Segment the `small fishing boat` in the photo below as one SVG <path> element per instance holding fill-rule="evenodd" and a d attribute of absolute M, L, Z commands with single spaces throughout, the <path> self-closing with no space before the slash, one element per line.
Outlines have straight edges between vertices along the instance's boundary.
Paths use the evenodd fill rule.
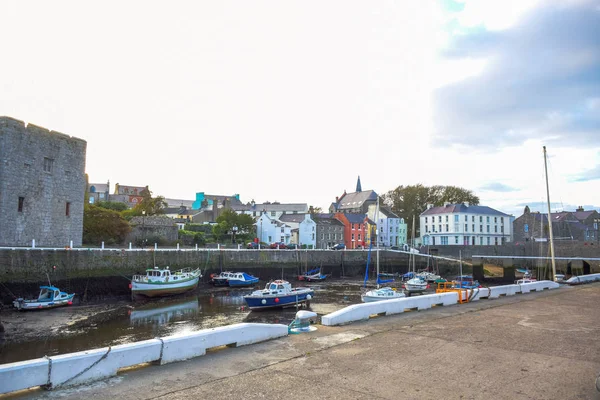
<path fill-rule="evenodd" d="M 243 287 L 255 285 L 259 280 L 259 278 L 248 274 L 244 272 L 237 272 L 235 273 L 230 273 L 229 277 L 227 282 L 230 287 Z"/>
<path fill-rule="evenodd" d="M 405 282 L 404 287 L 409 293 L 417 293 L 422 292 L 429 288 L 429 284 L 428 283 L 424 278 L 419 276 L 415 276 L 415 277 Z"/>
<path fill-rule="evenodd" d="M 304 287 L 293 288 L 289 282 L 284 280 L 276 280 L 267 283 L 264 289 L 255 291 L 248 295 L 244 296 L 244 300 L 251 310 L 256 310 L 272 308 L 279 308 L 295 306 L 297 304 L 307 303 L 314 297 L 314 290 L 310 288 L 302 288 Z"/>
<path fill-rule="evenodd" d="M 525 271 L 522 278 L 515 281 L 516 284 L 519 284 L 536 282 L 538 281 L 534 278 L 529 270 L 525 270 Z"/>
<path fill-rule="evenodd" d="M 371 302 L 401 298 L 405 297 L 404 292 L 399 292 L 389 287 L 382 287 L 382 288 L 371 290 L 366 292 L 365 294 L 361 295 L 361 300 L 366 303 Z"/>
<path fill-rule="evenodd" d="M 453 287 L 457 288 L 461 288 L 472 289 L 481 287 L 480 283 L 476 280 L 474 280 L 472 275 L 459 275 L 461 276 L 456 276 L 454 280 L 452 281 L 453 283 Z"/>
<path fill-rule="evenodd" d="M 37 299 L 28 300 L 21 298 L 19 298 L 13 301 L 13 306 L 19 310 L 31 310 L 52 308 L 62 306 L 71 305 L 75 294 L 69 294 L 65 292 L 62 292 L 57 288 L 53 286 L 40 286 L 40 292 Z"/>
<path fill-rule="evenodd" d="M 426 271 L 422 271 L 418 273 L 417 272 L 416 276 L 421 277 L 426 281 L 429 282 L 435 282 L 441 279 L 441 277 L 440 276 L 430 272 Z"/>
<path fill-rule="evenodd" d="M 199 280 L 202 276 L 200 269 L 190 270 L 192 269 L 184 269 L 171 272 L 168 266 L 163 269 L 157 267 L 146 269 L 146 275 L 133 275 L 131 283 L 132 295 L 143 295 L 149 297 L 164 296 L 178 294 L 193 290 L 197 287 Z"/>
<path fill-rule="evenodd" d="M 315 282 L 324 281 L 329 275 L 321 273 L 321 268 L 317 268 L 310 271 L 309 271 L 299 278 L 299 280 L 304 280 L 310 282 Z"/>
<path fill-rule="evenodd" d="M 229 284 L 229 278 L 233 273 L 229 271 L 223 271 L 218 274 L 212 274 L 210 283 L 214 285 L 215 286 L 228 286 Z"/>

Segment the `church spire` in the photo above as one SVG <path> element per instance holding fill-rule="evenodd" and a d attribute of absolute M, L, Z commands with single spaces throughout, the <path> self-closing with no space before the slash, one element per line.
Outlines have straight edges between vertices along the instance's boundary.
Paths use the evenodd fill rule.
<path fill-rule="evenodd" d="M 358 176 L 358 178 L 356 188 L 356 192 L 362 192 L 361 182 L 360 180 L 360 176 Z"/>

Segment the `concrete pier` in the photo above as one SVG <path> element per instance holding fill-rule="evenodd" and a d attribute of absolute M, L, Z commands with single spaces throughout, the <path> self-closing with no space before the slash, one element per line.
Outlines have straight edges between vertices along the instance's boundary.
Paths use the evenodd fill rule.
<path fill-rule="evenodd" d="M 600 346 L 598 342 L 600 327 L 600 283 L 579 286 L 483 301 L 377 318 L 341 327 L 319 326 L 315 332 L 290 336 L 255 345 L 234 349 L 230 348 L 208 353 L 204 357 L 163 366 L 152 366 L 120 373 L 118 377 L 87 387 L 75 388 L 54 393 L 39 391 L 22 394 L 17 398 L 45 398 L 78 399 L 82 398 L 157 399 L 169 400 L 195 398 L 226 399 L 305 399 L 460 399 L 600 399 L 594 381 L 600 370 Z"/>

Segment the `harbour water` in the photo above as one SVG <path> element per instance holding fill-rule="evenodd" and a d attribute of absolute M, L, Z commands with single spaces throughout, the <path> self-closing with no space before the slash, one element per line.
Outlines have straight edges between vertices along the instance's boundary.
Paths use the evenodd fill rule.
<path fill-rule="evenodd" d="M 48 335 L 41 334 L 34 340 L 22 342 L 7 341 L 0 352 L 0 364 L 80 351 L 143 340 L 186 332 L 244 322 L 256 322 L 289 324 L 294 318 L 296 312 L 295 308 L 254 311 L 247 310 L 243 296 L 260 287 L 245 289 L 216 288 L 204 285 L 192 293 L 174 297 L 139 301 L 116 301 L 110 311 L 100 312 L 83 321 L 77 322 L 65 328 L 48 327 Z M 293 286 L 309 286 L 315 289 L 315 294 L 309 308 L 320 316 L 352 304 L 360 303 L 361 281 L 341 279 L 316 283 L 293 282 Z M 37 313 L 77 313 L 77 306 L 40 311 L 18 312 L 18 318 L 32 318 Z"/>

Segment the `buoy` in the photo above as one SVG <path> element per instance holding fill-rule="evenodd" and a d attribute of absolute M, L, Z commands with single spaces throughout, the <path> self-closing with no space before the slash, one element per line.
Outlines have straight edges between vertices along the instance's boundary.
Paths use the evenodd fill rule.
<path fill-rule="evenodd" d="M 309 293 L 306 297 L 307 300 L 311 300 L 312 298 L 310 294 Z"/>
<path fill-rule="evenodd" d="M 275 298 L 275 303 L 279 303 L 279 298 Z"/>
<path fill-rule="evenodd" d="M 267 303 L 265 299 L 264 299 L 260 302 L 264 305 Z"/>
<path fill-rule="evenodd" d="M 131 283 L 128 285 L 130 290 L 131 288 L 132 290 L 132 284 Z"/>
<path fill-rule="evenodd" d="M 73 304 L 72 301 L 68 301 L 67 303 L 68 305 L 72 305 Z"/>

